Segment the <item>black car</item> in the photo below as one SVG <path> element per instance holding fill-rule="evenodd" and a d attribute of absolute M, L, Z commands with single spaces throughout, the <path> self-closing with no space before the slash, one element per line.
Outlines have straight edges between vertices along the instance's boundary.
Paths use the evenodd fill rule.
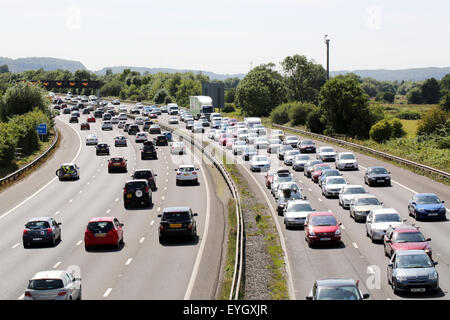
<path fill-rule="evenodd" d="M 69 120 L 69 123 L 78 123 L 79 121 L 77 116 L 71 116 Z"/>
<path fill-rule="evenodd" d="M 127 132 L 128 132 L 129 135 L 136 135 L 136 133 L 140 132 L 139 126 L 135 124 L 131 124 L 128 128 Z"/>
<path fill-rule="evenodd" d="M 159 230 L 159 240 L 161 244 L 167 237 L 172 236 L 189 236 L 191 241 L 195 241 L 197 237 L 197 234 L 195 217 L 198 213 L 193 213 L 189 207 L 171 207 L 163 209 L 163 214 L 158 214 L 158 217 L 161 217 L 160 225 Z"/>
<path fill-rule="evenodd" d="M 149 187 L 153 190 L 151 191 L 156 191 L 156 181 L 155 177 L 158 175 L 156 173 L 155 175 L 151 169 L 138 169 L 133 173 L 132 177 L 134 180 L 139 179 L 143 179 L 147 180 Z"/>
<path fill-rule="evenodd" d="M 71 112 L 71 110 L 70 109 L 66 107 L 66 108 L 63 109 L 63 114 L 70 114 Z"/>
<path fill-rule="evenodd" d="M 159 135 L 154 139 L 156 146 L 168 146 L 168 140 L 166 136 L 164 135 Z"/>
<path fill-rule="evenodd" d="M 303 199 L 300 193 L 298 192 L 294 192 L 289 188 L 285 189 L 284 188 L 282 193 L 281 193 L 279 198 L 277 202 L 277 211 L 279 215 L 283 215 L 284 210 L 287 205 L 288 201 L 293 200 L 299 200 Z"/>
<path fill-rule="evenodd" d="M 110 151 L 109 146 L 108 144 L 97 144 L 96 147 L 96 155 L 100 155 L 102 154 L 106 155 L 110 155 Z"/>
<path fill-rule="evenodd" d="M 302 153 L 314 153 L 316 152 L 316 148 L 315 143 L 311 140 L 301 140 L 297 145 L 298 150 Z"/>
<path fill-rule="evenodd" d="M 112 116 L 115 116 L 116 114 L 115 110 L 109 110 L 106 112 Z"/>
<path fill-rule="evenodd" d="M 85 108 L 85 110 L 84 108 L 82 114 L 90 114 L 90 113 L 89 109 Z"/>
<path fill-rule="evenodd" d="M 391 181 L 390 172 L 385 169 L 384 167 L 378 166 L 374 166 L 372 167 L 368 167 L 366 172 L 364 175 L 364 181 L 366 185 L 372 186 L 377 184 L 381 184 L 390 186 L 391 185 Z"/>
<path fill-rule="evenodd" d="M 33 243 L 48 243 L 55 247 L 56 242 L 61 240 L 61 229 L 60 227 L 61 223 L 57 223 L 53 218 L 49 217 L 40 217 L 31 219 L 25 224 L 25 228 L 23 232 L 23 247 L 28 248 Z"/>
<path fill-rule="evenodd" d="M 103 116 L 103 111 L 99 110 L 95 110 L 94 113 L 94 117 L 97 118 L 102 118 Z"/>
<path fill-rule="evenodd" d="M 146 179 L 141 179 L 137 180 L 131 180 L 127 181 L 123 189 L 123 196 L 124 206 L 127 210 L 130 206 L 137 205 L 144 205 L 150 207 L 152 203 L 152 193 L 149 187 L 148 183 Z"/>
<path fill-rule="evenodd" d="M 157 152 L 153 142 L 152 141 L 148 141 L 143 143 L 143 148 L 141 148 L 141 160 L 152 159 L 157 159 Z"/>
<path fill-rule="evenodd" d="M 82 103 L 78 103 L 77 106 L 79 109 L 84 109 L 85 107 L 86 106 Z"/>

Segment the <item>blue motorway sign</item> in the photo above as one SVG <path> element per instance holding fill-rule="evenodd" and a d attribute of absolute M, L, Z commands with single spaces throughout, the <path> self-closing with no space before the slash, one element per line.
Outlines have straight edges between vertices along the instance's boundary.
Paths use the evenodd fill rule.
<path fill-rule="evenodd" d="M 46 135 L 47 133 L 47 124 L 43 123 L 45 124 L 41 124 L 37 126 L 37 133 L 40 135 Z"/>

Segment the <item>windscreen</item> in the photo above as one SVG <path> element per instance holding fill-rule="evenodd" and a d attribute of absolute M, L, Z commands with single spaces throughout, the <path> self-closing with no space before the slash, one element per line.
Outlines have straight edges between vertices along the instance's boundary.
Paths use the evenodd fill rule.
<path fill-rule="evenodd" d="M 433 264 L 427 254 L 423 253 L 425 254 L 419 254 L 401 255 L 397 256 L 396 262 L 397 264 L 397 268 L 429 268 L 433 266 Z"/>
<path fill-rule="evenodd" d="M 361 198 L 356 200 L 355 203 L 356 206 L 363 206 L 376 205 L 380 205 L 380 202 L 375 198 Z"/>
<path fill-rule="evenodd" d="M 213 107 L 211 106 L 203 106 L 202 109 L 202 113 L 213 113 L 214 111 Z"/>
<path fill-rule="evenodd" d="M 389 222 L 400 222 L 402 221 L 401 217 L 397 214 L 393 213 L 389 213 L 387 214 L 379 214 L 375 215 L 374 222 L 378 223 Z"/>
<path fill-rule="evenodd" d="M 286 210 L 289 212 L 306 212 L 313 211 L 311 205 L 307 203 L 298 203 L 291 206 Z"/>
<path fill-rule="evenodd" d="M 135 178 L 133 179 L 146 179 L 150 177 L 152 177 L 151 171 L 137 171 L 138 172 L 135 172 L 133 177 Z"/>
<path fill-rule="evenodd" d="M 417 196 L 416 197 L 416 203 L 421 204 L 437 204 L 441 203 L 440 199 L 436 196 L 432 195 L 419 195 Z"/>
<path fill-rule="evenodd" d="M 397 232 L 394 234 L 393 241 L 397 243 L 410 242 L 422 242 L 426 241 L 426 240 L 422 234 L 421 232 Z"/>
<path fill-rule="evenodd" d="M 310 222 L 311 225 L 314 226 L 333 226 L 337 225 L 337 222 L 334 216 L 328 215 L 320 215 L 316 216 L 312 216 Z"/>
<path fill-rule="evenodd" d="M 352 286 L 340 286 L 336 287 L 318 287 L 317 300 L 359 300 L 360 296 L 356 287 Z"/>

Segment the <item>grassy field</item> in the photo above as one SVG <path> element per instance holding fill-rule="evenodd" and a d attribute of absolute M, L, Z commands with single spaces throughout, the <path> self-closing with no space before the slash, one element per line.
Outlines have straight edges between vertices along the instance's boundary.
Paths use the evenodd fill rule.
<path fill-rule="evenodd" d="M 407 120 L 401 119 L 400 122 L 402 123 L 403 127 L 403 128 L 407 134 L 406 138 L 407 137 L 409 138 L 413 138 L 416 136 L 417 128 L 419 120 Z"/>

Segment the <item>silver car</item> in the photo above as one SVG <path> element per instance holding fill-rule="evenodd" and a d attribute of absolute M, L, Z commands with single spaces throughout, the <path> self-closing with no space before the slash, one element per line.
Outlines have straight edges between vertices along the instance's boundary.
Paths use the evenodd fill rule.
<path fill-rule="evenodd" d="M 356 221 L 366 221 L 366 219 L 371 210 L 381 208 L 383 203 L 378 200 L 376 196 L 367 194 L 362 194 L 354 197 L 351 201 L 349 206 L 350 212 L 350 216 Z"/>
<path fill-rule="evenodd" d="M 291 165 L 293 164 L 293 160 L 295 156 L 300 155 L 300 151 L 296 149 L 292 150 L 290 150 L 285 153 L 284 158 L 284 164 L 287 165 Z"/>
<path fill-rule="evenodd" d="M 340 177 L 330 176 L 331 177 L 326 177 L 322 184 L 322 194 L 326 197 L 333 197 L 331 196 L 337 197 L 342 188 L 347 184 L 347 183 L 344 178 Z"/>
<path fill-rule="evenodd" d="M 339 205 L 341 205 L 344 209 L 350 207 L 350 203 L 352 199 L 356 197 L 358 195 L 363 195 L 367 194 L 367 191 L 360 185 L 347 185 L 345 186 L 344 186 L 339 194 Z"/>
<path fill-rule="evenodd" d="M 198 183 L 198 174 L 199 168 L 197 168 L 193 165 L 180 165 L 178 169 L 175 169 L 176 175 L 176 184 L 177 186 L 181 184 L 183 182 L 192 182 L 197 185 Z"/>
<path fill-rule="evenodd" d="M 249 165 L 250 163 L 250 169 L 252 172 L 259 171 L 266 171 L 270 169 L 270 160 L 268 157 L 259 155 L 256 155 L 252 157 L 251 158 Z"/>
<path fill-rule="evenodd" d="M 310 156 L 301 154 L 295 156 L 292 163 L 293 170 L 297 171 L 301 171 L 304 170 L 304 167 L 307 161 L 311 160 Z"/>
<path fill-rule="evenodd" d="M 386 230 L 390 227 L 396 227 L 402 224 L 407 219 L 402 219 L 398 212 L 392 208 L 379 208 L 371 210 L 367 217 L 366 222 L 366 234 L 371 238 L 372 242 L 383 240 Z"/>
<path fill-rule="evenodd" d="M 27 289 L 24 295 L 24 300 L 81 300 L 82 296 L 81 278 L 75 278 L 70 272 L 59 270 L 52 270 L 50 271 L 42 271 L 35 274 L 29 281 Z"/>
<path fill-rule="evenodd" d="M 104 121 L 101 128 L 103 130 L 113 130 L 113 126 L 111 121 Z"/>
<path fill-rule="evenodd" d="M 336 152 L 334 148 L 332 147 L 328 147 L 320 147 L 318 153 L 316 154 L 316 158 L 322 161 L 335 161 L 336 157 Z"/>
<path fill-rule="evenodd" d="M 303 227 L 307 216 L 310 212 L 314 211 L 309 202 L 305 200 L 290 200 L 284 210 L 284 223 L 287 229 L 293 226 L 298 226 Z"/>
<path fill-rule="evenodd" d="M 356 158 L 353 153 L 349 152 L 342 152 L 337 154 L 335 162 L 336 169 L 341 170 L 347 169 L 351 169 L 358 170 L 358 162 Z"/>

